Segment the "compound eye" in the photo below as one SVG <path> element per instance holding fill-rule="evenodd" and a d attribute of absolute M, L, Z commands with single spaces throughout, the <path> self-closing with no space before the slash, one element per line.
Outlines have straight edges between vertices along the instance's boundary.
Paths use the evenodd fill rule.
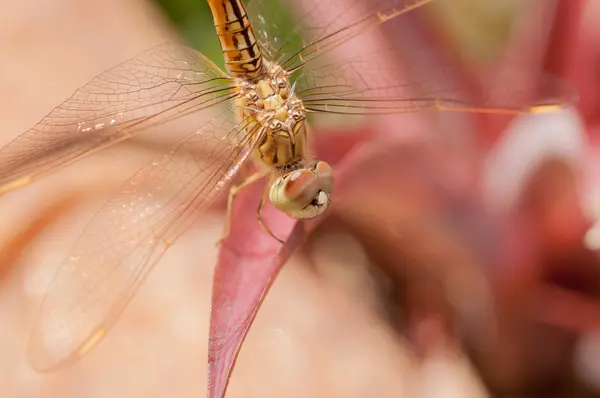
<path fill-rule="evenodd" d="M 270 124 L 270 129 L 275 130 L 281 129 L 282 125 L 281 121 L 277 120 Z"/>
<path fill-rule="evenodd" d="M 273 205 L 278 209 L 295 218 L 302 219 L 310 219 L 322 214 L 328 209 L 330 201 L 330 195 L 333 185 L 333 178 L 330 166 L 324 162 L 317 162 L 312 168 L 305 168 L 293 171 L 277 179 L 270 189 L 270 199 Z"/>

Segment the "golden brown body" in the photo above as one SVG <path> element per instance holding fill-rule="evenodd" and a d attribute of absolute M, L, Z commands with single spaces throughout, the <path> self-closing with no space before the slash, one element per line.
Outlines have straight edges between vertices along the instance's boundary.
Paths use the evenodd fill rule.
<path fill-rule="evenodd" d="M 247 179 L 241 184 L 232 188 L 228 202 L 228 220 L 225 237 L 229 230 L 231 209 L 235 195 L 245 186 L 259 179 L 272 170 L 276 170 L 262 199 L 257 213 L 260 222 L 271 235 L 278 239 L 262 222 L 261 213 L 267 196 L 276 208 L 295 218 L 312 218 L 327 210 L 333 182 L 331 168 L 324 162 L 316 162 L 310 165 L 306 165 L 307 149 L 306 111 L 301 100 L 294 95 L 289 80 L 289 73 L 279 66 L 264 59 L 244 6 L 241 0 L 208 0 L 212 13 L 227 68 L 236 81 L 240 94 L 235 103 L 239 119 L 254 145 L 253 155 L 256 163 L 263 169 Z"/>
<path fill-rule="evenodd" d="M 259 132 L 257 136 L 258 141 L 254 153 L 255 159 L 261 164 L 267 167 L 288 169 L 306 157 L 307 153 L 307 136 L 305 122 L 305 111 L 301 101 L 292 95 L 286 73 L 275 64 L 268 71 L 265 77 L 261 79 L 256 83 L 239 82 L 240 86 L 244 92 L 243 96 L 238 99 L 236 104 L 239 110 L 239 116 L 241 120 L 252 120 L 247 129 Z M 261 128 L 256 129 L 257 123 Z"/>
<path fill-rule="evenodd" d="M 220 42 L 226 65 L 232 77 L 243 78 L 252 81 L 256 81 L 264 75 L 265 71 L 261 49 L 256 37 L 242 0 L 208 0 L 211 10 L 217 34 Z"/>
<path fill-rule="evenodd" d="M 240 120 L 253 120 L 245 127 L 248 132 L 258 133 L 258 140 L 254 154 L 255 159 L 265 167 L 289 169 L 291 165 L 298 164 L 306 155 L 307 145 L 306 141 L 305 114 L 301 101 L 292 95 L 287 73 L 277 66 L 264 59 L 259 44 L 256 39 L 242 0 L 208 0 L 210 6 L 227 67 L 237 82 L 244 95 L 236 100 Z M 262 128 L 256 129 L 258 123 Z"/>

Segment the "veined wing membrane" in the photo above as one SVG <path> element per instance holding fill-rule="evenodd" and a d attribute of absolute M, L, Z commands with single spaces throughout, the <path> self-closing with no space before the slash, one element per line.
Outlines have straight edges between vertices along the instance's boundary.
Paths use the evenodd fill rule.
<path fill-rule="evenodd" d="M 248 121 L 236 125 L 234 113 L 230 110 L 215 118 L 198 131 L 186 137 L 170 153 L 139 170 L 97 214 L 90 222 L 54 277 L 46 294 L 29 343 L 28 356 L 33 367 L 42 371 L 50 371 L 75 361 L 99 341 L 113 325 L 151 268 L 176 239 L 193 223 L 199 211 L 203 210 L 238 170 L 251 152 L 253 145 L 260 136 L 257 126 Z"/>
<path fill-rule="evenodd" d="M 40 175 L 63 166 L 92 152 L 126 139 L 134 134 L 182 115 L 202 109 L 235 97 L 233 82 L 208 59 L 194 49 L 179 44 L 164 44 L 152 48 L 102 73 L 74 93 L 72 97 L 56 108 L 36 125 L 0 149 L 0 194 L 26 184 Z"/>
<path fill-rule="evenodd" d="M 248 0 L 248 12 L 255 28 L 256 34 L 272 59 L 288 70 L 295 70 L 311 60 L 367 30 L 427 4 L 435 0 L 337 0 L 333 1 L 305 0 L 300 3 L 281 0 Z M 286 6 L 290 6 L 297 16 L 293 25 L 281 20 L 286 11 Z M 295 24 L 297 28 L 289 28 Z M 298 9 L 301 4 L 302 10 Z"/>
<path fill-rule="evenodd" d="M 290 55 L 299 50 L 306 44 L 303 40 L 301 33 L 302 29 L 296 22 L 289 4 L 284 0 L 247 0 L 246 3 L 248 13 L 258 40 L 269 59 L 275 61 L 280 61 L 280 57 L 286 53 Z"/>
<path fill-rule="evenodd" d="M 541 112 L 573 104 L 576 100 L 576 93 L 568 81 L 546 74 L 539 84 L 543 90 L 537 98 L 529 98 L 525 84 L 508 85 L 504 82 L 496 84 L 488 82 L 481 83 L 482 98 L 473 98 L 471 93 L 453 79 L 452 68 L 442 64 L 431 65 L 425 71 L 417 65 L 413 68 L 403 68 L 403 76 L 396 67 L 392 49 L 387 51 L 368 54 L 331 64 L 316 66 L 304 71 L 296 82 L 296 93 L 302 100 L 307 110 L 314 112 L 346 114 L 385 114 L 402 113 L 429 110 L 441 110 L 486 113 L 505 113 L 512 114 Z"/>
<path fill-rule="evenodd" d="M 289 40 L 282 39 L 284 46 L 273 55 L 275 60 L 281 59 L 280 66 L 289 71 L 294 71 L 326 52 L 335 48 L 364 32 L 395 18 L 432 2 L 434 0 L 367 0 L 333 1 L 308 0 L 302 3 L 302 10 L 310 10 L 304 14 L 296 21 L 301 28 L 303 40 L 298 40 L 297 33 Z M 263 8 L 268 4 L 269 0 L 262 0 Z M 270 34 L 274 36 L 280 32 L 275 31 Z M 265 30 L 258 28 L 259 32 Z"/>

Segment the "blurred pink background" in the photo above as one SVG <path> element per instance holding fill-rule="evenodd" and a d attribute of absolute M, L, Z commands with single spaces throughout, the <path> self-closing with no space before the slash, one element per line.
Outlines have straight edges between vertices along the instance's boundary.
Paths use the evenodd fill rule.
<path fill-rule="evenodd" d="M 595 360 L 600 344 L 596 331 L 600 328 L 600 269 L 596 251 L 600 243 L 600 227 L 594 225 L 598 209 L 596 138 L 598 105 L 592 87 L 598 77 L 580 64 L 600 65 L 599 1 L 578 2 L 578 12 L 556 0 L 529 10 L 518 0 L 479 1 L 457 0 L 438 4 L 431 24 L 455 35 L 440 34 L 447 41 L 431 41 L 441 53 L 460 49 L 470 65 L 460 68 L 465 80 L 492 75 L 485 68 L 498 56 L 527 73 L 543 66 L 572 80 L 581 92 L 580 109 L 514 119 L 457 115 L 403 116 L 393 139 L 385 136 L 386 118 L 372 122 L 349 138 L 335 125 L 321 129 L 316 141 L 318 153 L 331 158 L 339 157 L 339 140 L 367 142 L 347 171 L 333 211 L 286 264 L 269 294 L 244 345 L 228 391 L 228 397 L 482 397 L 505 394 L 516 396 L 596 396 L 600 387 L 600 370 Z M 38 374 L 29 368 L 25 354 L 27 338 L 45 286 L 82 227 L 114 189 L 161 148 L 130 143 L 102 152 L 22 190 L 0 198 L 0 354 L 0 393 L 2 397 L 193 397 L 205 395 L 209 308 L 212 276 L 224 220 L 221 208 L 207 214 L 161 260 L 108 337 L 75 366 L 55 374 Z M 0 146 L 25 130 L 97 73 L 174 34 L 159 10 L 145 1 L 35 0 L 12 2 L 0 1 L 0 105 Z M 513 26 L 512 34 L 497 35 L 503 25 Z M 553 30 L 546 23 L 553 18 L 553 10 L 559 10 Z M 581 16 L 573 24 L 569 11 Z"/>

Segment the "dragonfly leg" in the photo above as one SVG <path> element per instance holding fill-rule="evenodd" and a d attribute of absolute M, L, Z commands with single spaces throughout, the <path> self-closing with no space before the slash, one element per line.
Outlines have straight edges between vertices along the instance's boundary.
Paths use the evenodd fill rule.
<path fill-rule="evenodd" d="M 267 226 L 262 217 L 263 211 L 268 199 L 269 192 L 271 185 L 272 181 L 267 185 L 264 190 L 257 210 L 257 219 L 261 227 L 272 237 L 284 245 L 285 242 L 280 238 Z"/>
<path fill-rule="evenodd" d="M 221 244 L 230 234 L 231 230 L 232 218 L 232 213 L 234 200 L 236 195 L 242 191 L 243 189 L 265 177 L 270 171 L 258 171 L 248 177 L 243 181 L 239 184 L 231 187 L 229 192 L 227 204 L 226 218 L 226 222 L 225 229 L 223 236 L 217 241 L 217 246 Z"/>

